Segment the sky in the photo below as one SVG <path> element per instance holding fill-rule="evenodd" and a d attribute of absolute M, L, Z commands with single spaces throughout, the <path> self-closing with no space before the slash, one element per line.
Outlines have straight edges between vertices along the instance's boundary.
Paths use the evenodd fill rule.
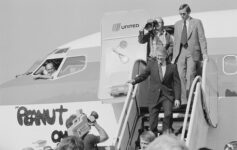
<path fill-rule="evenodd" d="M 0 84 L 15 78 L 15 75 L 23 73 L 31 67 L 35 61 L 44 56 L 61 45 L 92 33 L 99 32 L 100 28 L 100 23 L 104 13 L 108 12 L 125 10 L 144 9 L 152 16 L 160 16 L 164 17 L 166 16 L 177 15 L 180 4 L 185 3 L 189 4 L 193 12 L 209 11 L 214 10 L 233 9 L 237 8 L 237 0 L 156 0 L 0 0 L 0 61 Z"/>

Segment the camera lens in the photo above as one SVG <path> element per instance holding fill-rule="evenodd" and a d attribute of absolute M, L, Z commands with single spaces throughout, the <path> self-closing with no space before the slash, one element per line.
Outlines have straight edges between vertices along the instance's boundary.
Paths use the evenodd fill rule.
<path fill-rule="evenodd" d="M 158 26 L 159 25 L 157 21 L 155 21 L 157 20 L 153 21 L 153 25 L 156 26 Z"/>
<path fill-rule="evenodd" d="M 153 27 L 153 23 L 148 23 L 145 25 L 145 29 L 148 29 Z"/>

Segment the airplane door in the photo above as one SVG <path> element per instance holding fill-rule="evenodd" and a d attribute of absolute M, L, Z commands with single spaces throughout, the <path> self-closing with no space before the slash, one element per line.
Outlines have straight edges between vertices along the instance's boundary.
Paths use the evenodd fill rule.
<path fill-rule="evenodd" d="M 99 99 L 112 99 L 115 97 L 111 93 L 112 90 L 116 91 L 117 90 L 121 90 L 121 88 L 126 88 L 126 82 L 131 78 L 132 70 L 134 64 L 136 60 L 140 59 L 145 60 L 146 58 L 146 44 L 138 44 L 138 37 L 139 31 L 146 22 L 148 17 L 147 13 L 141 10 L 137 10 L 135 11 L 124 11 L 112 13 L 105 14 L 102 20 L 101 30 L 102 38 L 101 64 L 100 69 L 99 94 L 98 95 Z"/>
<path fill-rule="evenodd" d="M 217 127 L 218 121 L 218 70 L 214 58 L 210 57 L 210 58 L 207 63 L 206 61 L 205 63 L 202 76 L 202 85 L 204 101 L 204 110 L 206 113 L 206 118 L 209 124 L 213 127 Z"/>

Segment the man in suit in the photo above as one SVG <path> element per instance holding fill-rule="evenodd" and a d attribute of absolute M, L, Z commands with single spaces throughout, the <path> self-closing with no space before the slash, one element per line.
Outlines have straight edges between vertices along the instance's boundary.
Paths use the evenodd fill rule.
<path fill-rule="evenodd" d="M 190 16 L 191 10 L 188 4 L 182 4 L 179 9 L 179 13 L 182 19 L 176 22 L 174 28 L 174 41 L 173 56 L 172 63 L 177 63 L 179 73 L 181 81 L 182 90 L 181 99 L 182 99 L 182 103 L 187 103 L 187 96 L 192 83 L 194 79 L 197 74 L 197 67 L 203 59 L 208 59 L 207 52 L 207 43 L 205 35 L 203 26 L 201 20 L 193 18 Z"/>
<path fill-rule="evenodd" d="M 158 117 L 159 111 L 161 107 L 162 106 L 164 110 L 163 129 L 163 133 L 167 132 L 171 132 L 172 122 L 172 112 L 173 104 L 175 107 L 179 107 L 180 105 L 181 89 L 181 85 L 179 76 L 176 64 L 172 64 L 167 62 L 166 57 L 167 59 L 167 52 L 166 50 L 162 50 L 157 52 L 157 54 L 156 59 L 151 59 L 143 72 L 135 78 L 127 82 L 134 85 L 143 81 L 149 76 L 150 76 L 150 82 L 148 102 L 150 119 L 149 118 L 150 130 L 157 134 Z"/>

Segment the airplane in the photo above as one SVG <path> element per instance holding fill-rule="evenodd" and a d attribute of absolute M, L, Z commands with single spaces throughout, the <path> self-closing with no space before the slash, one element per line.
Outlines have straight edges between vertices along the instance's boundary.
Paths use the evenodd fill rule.
<path fill-rule="evenodd" d="M 23 74 L 18 76 L 17 78 L 9 82 L 7 82 L 1 85 L 1 94 L 1 101 L 1 105 L 34 104 L 39 104 L 53 102 L 67 102 L 68 100 L 71 102 L 76 102 L 79 96 L 80 98 L 79 93 L 84 95 L 82 101 L 88 101 L 97 99 L 96 94 L 96 87 L 99 77 L 98 78 L 99 70 L 99 57 L 100 53 L 99 49 L 100 43 L 100 33 L 95 33 L 95 34 L 73 41 L 67 44 L 61 46 L 47 55 L 44 59 L 36 61 L 30 69 Z M 32 80 L 38 70 L 48 62 L 53 62 L 56 66 L 57 71 L 53 80 L 48 81 L 44 80 Z M 24 91 L 31 93 L 31 94 L 27 96 L 23 95 Z M 8 92 L 8 87 L 16 87 L 12 89 Z M 90 74 L 93 69 L 94 74 Z M 78 82 L 71 83 L 76 80 Z M 92 42 L 89 43 L 89 41 L 94 41 L 94 43 Z M 89 91 L 84 89 L 90 89 Z M 13 91 L 14 95 L 11 94 Z"/>
<path fill-rule="evenodd" d="M 236 141 L 237 137 L 235 133 L 237 120 L 235 118 L 236 111 L 235 106 L 236 106 L 237 86 L 236 80 L 237 76 L 237 57 L 235 47 L 235 42 L 237 38 L 237 30 L 235 26 L 237 22 L 232 20 L 233 17 L 237 15 L 237 9 L 233 10 L 203 12 L 192 14 L 192 17 L 196 18 L 200 18 L 203 22 L 208 45 L 209 60 L 203 62 L 202 74 L 196 77 L 190 90 L 189 99 L 184 112 L 182 109 L 174 111 L 173 117 L 174 117 L 173 127 L 176 128 L 174 133 L 181 137 L 186 143 L 190 149 L 198 149 L 202 147 L 206 147 L 212 149 L 236 148 Z M 131 90 L 128 100 L 124 106 L 120 120 L 118 136 L 117 137 L 117 141 L 115 145 L 116 149 L 128 149 L 131 147 L 138 147 L 137 143 L 140 135 L 147 123 L 147 110 L 144 110 L 144 101 L 147 97 L 147 89 L 148 81 L 146 81 Z M 138 65 L 133 67 L 133 78 L 137 74 L 139 74 L 146 64 L 145 60 L 137 60 Z M 171 25 L 180 18 L 178 16 L 164 17 L 165 24 Z M 231 24 L 223 24 L 219 22 L 220 18 L 225 22 L 231 22 Z M 162 125 L 158 125 L 158 131 Z M 162 118 L 162 114 L 158 117 Z"/>
<path fill-rule="evenodd" d="M 110 146 L 122 150 L 135 145 L 138 136 L 138 129 L 141 128 L 141 115 L 146 107 L 144 100 L 147 96 L 147 90 L 148 82 L 141 83 L 134 88 L 124 83 L 128 80 L 135 76 L 143 70 L 146 64 L 146 56 L 145 45 L 138 44 L 137 39 L 138 31 L 150 16 L 146 12 L 139 10 L 134 11 L 128 11 L 114 12 L 105 14 L 102 20 L 101 32 L 96 33 L 74 41 L 59 47 L 48 55 L 43 59 L 38 61 L 27 71 L 13 80 L 0 85 L 0 117 L 4 117 L 4 121 L 1 125 L 0 132 L 3 136 L 0 137 L 1 142 L 0 149 L 18 149 L 33 145 L 36 150 L 48 145 L 55 146 L 56 144 L 65 133 L 65 121 L 68 116 L 74 113 L 80 108 L 87 114 L 94 110 L 98 112 L 99 116 L 98 122 L 107 130 L 110 138 L 107 142 L 101 144 L 101 146 Z M 199 147 L 204 146 L 214 149 L 223 149 L 225 145 L 237 139 L 235 133 L 237 120 L 233 119 L 236 112 L 235 108 L 237 92 L 237 62 L 237 55 L 235 49 L 235 42 L 237 38 L 237 21 L 233 20 L 237 15 L 237 9 L 231 10 L 215 11 L 196 13 L 192 13 L 191 17 L 202 19 L 208 43 L 208 51 L 210 58 L 209 62 L 204 62 L 203 67 L 202 77 L 198 76 L 193 85 L 193 93 L 191 91 L 189 103 L 185 108 L 188 113 L 191 106 L 191 102 L 193 99 L 192 113 L 184 115 L 181 126 L 183 126 L 182 137 L 186 141 L 187 145 L 195 149 Z M 53 79 L 47 80 L 35 80 L 34 77 L 39 69 L 49 62 L 53 62 L 56 67 L 56 72 Z M 179 16 L 163 17 L 165 25 L 173 25 L 175 21 L 180 20 Z M 15 138 L 16 144 L 10 144 L 8 140 Z M 201 126 L 195 126 L 194 121 Z M 201 98 L 201 91 L 204 98 Z M 204 103 L 202 107 L 200 101 Z M 176 116 L 180 115 L 179 111 Z M 195 91 L 195 96 L 192 95 Z"/>

